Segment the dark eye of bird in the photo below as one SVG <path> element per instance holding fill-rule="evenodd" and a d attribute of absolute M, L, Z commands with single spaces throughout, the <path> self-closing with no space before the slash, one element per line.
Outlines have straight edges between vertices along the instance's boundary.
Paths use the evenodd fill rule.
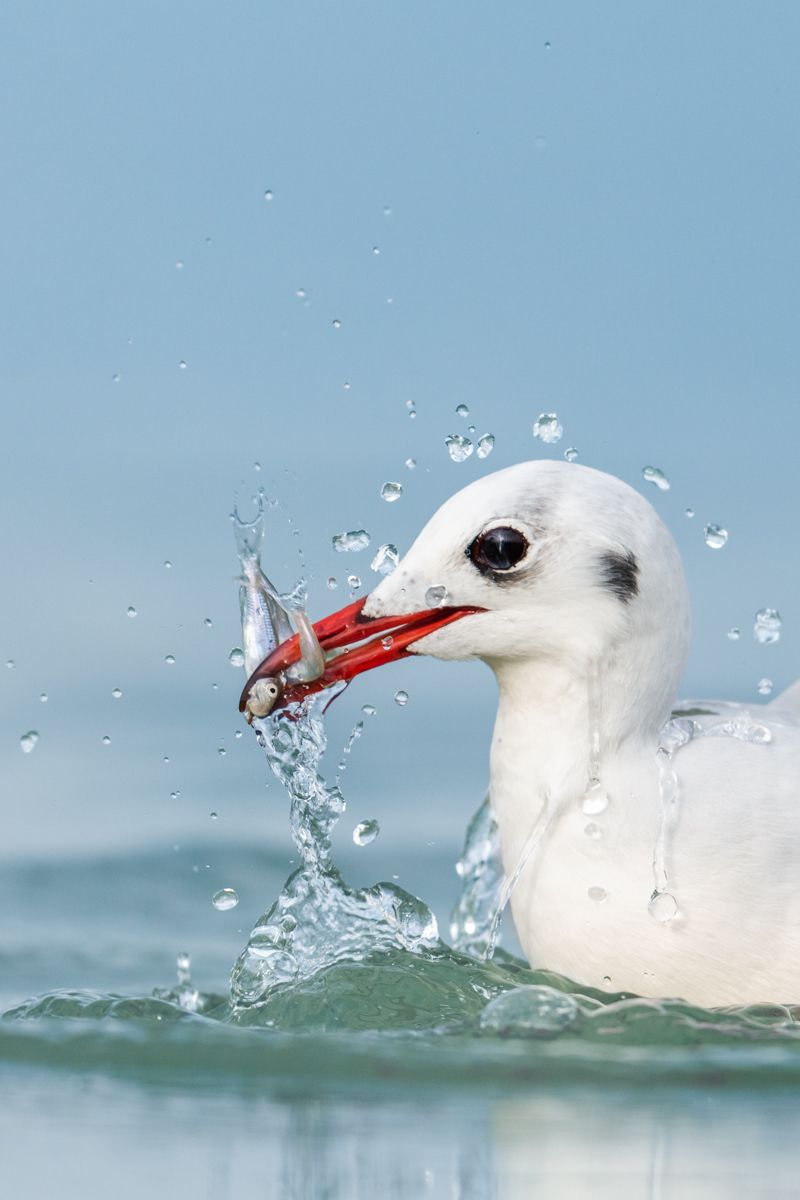
<path fill-rule="evenodd" d="M 468 548 L 467 553 L 474 565 L 483 572 L 492 572 L 509 570 L 520 562 L 527 552 L 529 547 L 528 539 L 518 530 L 511 527 L 495 527 L 479 535 Z"/>

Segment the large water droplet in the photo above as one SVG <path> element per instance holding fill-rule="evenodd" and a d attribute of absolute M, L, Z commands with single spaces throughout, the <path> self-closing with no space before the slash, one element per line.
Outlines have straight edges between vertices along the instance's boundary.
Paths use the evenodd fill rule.
<path fill-rule="evenodd" d="M 490 455 L 494 447 L 495 441 L 494 435 L 490 433 L 486 433 L 480 437 L 477 443 L 476 452 L 478 458 L 484 459 Z"/>
<path fill-rule="evenodd" d="M 665 491 L 670 489 L 670 483 L 663 471 L 657 467 L 649 466 L 645 466 L 642 471 L 642 475 L 644 480 L 653 484 L 660 490 Z"/>
<path fill-rule="evenodd" d="M 394 694 L 394 700 L 397 705 L 402 707 L 407 705 L 409 697 L 407 691 L 400 689 Z"/>
<path fill-rule="evenodd" d="M 135 618 L 137 615 L 137 609 L 133 606 L 129 606 L 126 611 L 128 618 Z"/>
<path fill-rule="evenodd" d="M 235 647 L 229 652 L 228 659 L 229 663 L 234 667 L 240 668 L 244 666 L 245 659 L 243 651 L 240 647 Z"/>
<path fill-rule="evenodd" d="M 704 529 L 704 535 L 706 543 L 711 549 L 718 549 L 723 547 L 726 543 L 728 539 L 728 532 L 720 526 L 715 524 L 707 524 Z"/>
<path fill-rule="evenodd" d="M 442 585 L 433 585 L 426 590 L 425 595 L 425 603 L 428 608 L 434 608 L 445 604 L 448 599 L 447 589 Z"/>
<path fill-rule="evenodd" d="M 393 481 L 383 483 L 380 494 L 382 499 L 387 502 L 393 502 L 399 499 L 402 494 L 403 488 L 401 483 Z"/>
<path fill-rule="evenodd" d="M 385 543 L 380 546 L 371 563 L 371 569 L 379 574 L 386 575 L 392 572 L 397 566 L 399 559 L 397 548 L 393 544 Z"/>
<path fill-rule="evenodd" d="M 755 640 L 761 644 L 772 644 L 778 641 L 781 635 L 782 620 L 778 611 L 773 608 L 764 608 L 755 613 L 753 633 Z"/>
<path fill-rule="evenodd" d="M 759 694 L 764 695 L 768 695 L 772 693 L 774 686 L 773 681 L 766 677 L 759 680 L 757 687 Z"/>
<path fill-rule="evenodd" d="M 541 413 L 533 426 L 532 432 L 535 437 L 547 444 L 552 444 L 558 442 L 563 434 L 563 428 L 558 419 L 557 413 Z"/>
<path fill-rule="evenodd" d="M 231 888 L 223 888 L 215 893 L 212 899 L 213 906 L 219 911 L 226 911 L 235 908 L 239 902 L 239 897 L 236 891 Z"/>
<path fill-rule="evenodd" d="M 351 531 L 345 532 L 334 535 L 332 539 L 332 548 L 336 553 L 351 552 L 356 552 L 366 548 L 370 545 L 370 534 L 365 530 L 360 529 Z"/>
<path fill-rule="evenodd" d="M 451 434 L 444 440 L 451 460 L 457 463 L 465 461 L 473 452 L 473 443 L 469 438 L 456 434 Z"/>
<path fill-rule="evenodd" d="M 603 887 L 597 886 L 593 886 L 588 889 L 588 896 L 592 901 L 599 902 L 604 902 L 607 898 L 607 892 Z"/>
<path fill-rule="evenodd" d="M 467 405 L 462 403 L 457 406 L 455 410 L 456 414 L 460 417 L 466 419 L 469 415 L 469 409 Z"/>
<path fill-rule="evenodd" d="M 20 745 L 23 752 L 28 753 L 32 752 L 36 745 L 39 739 L 39 731 L 31 730 L 20 736 Z"/>
<path fill-rule="evenodd" d="M 380 832 L 380 827 L 378 821 L 374 819 L 369 819 L 359 823 L 354 829 L 352 834 L 353 842 L 358 846 L 364 846 L 369 844 L 375 840 Z"/>
<path fill-rule="evenodd" d="M 677 901 L 671 893 L 664 891 L 655 891 L 650 900 L 648 908 L 651 917 L 659 923 L 665 923 L 671 921 L 677 914 L 678 910 Z"/>
<path fill-rule="evenodd" d="M 607 792 L 599 782 L 592 783 L 583 796 L 581 802 L 581 807 L 584 814 L 589 815 L 597 815 L 603 812 L 608 807 L 609 799 Z"/>

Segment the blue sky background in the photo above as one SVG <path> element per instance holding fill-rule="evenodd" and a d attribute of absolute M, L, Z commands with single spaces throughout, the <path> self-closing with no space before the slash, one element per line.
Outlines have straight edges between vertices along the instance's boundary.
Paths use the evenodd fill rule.
<path fill-rule="evenodd" d="M 8 2 L 0 18 L 0 200 L 2 409 L 0 658 L 0 743 L 4 856 L 243 838 L 285 839 L 286 809 L 249 735 L 235 740 L 240 675 L 226 661 L 239 639 L 235 556 L 227 513 L 261 484 L 278 498 L 266 568 L 288 586 L 306 560 L 315 617 L 348 599 L 324 580 L 355 570 L 371 585 L 370 553 L 333 556 L 330 535 L 358 525 L 404 549 L 433 508 L 478 473 L 575 445 L 583 462 L 618 474 L 648 494 L 680 542 L 693 596 L 696 634 L 685 691 L 753 699 L 762 675 L 785 687 L 798 671 L 798 214 L 800 210 L 800 8 L 794 3 L 365 3 Z M 366 700 L 379 707 L 347 771 L 352 820 L 379 815 L 384 862 L 423 839 L 454 847 L 483 788 L 495 687 L 483 667 L 408 662 L 358 682 L 331 712 L 335 757 Z M 497 441 L 489 460 L 452 464 L 443 438 L 466 429 L 456 404 Z M 755 609 L 778 606 L 786 626 L 778 646 L 755 646 L 750 632 Z M 549 449 L 530 437 L 533 419 L 553 409 L 564 423 L 563 442 Z M 717 553 L 702 541 L 705 521 L 723 523 L 731 540 Z M 673 487 L 661 494 L 640 479 L 644 464 L 662 467 Z M 382 482 L 398 479 L 406 490 L 393 506 L 378 498 Z M 20 753 L 19 735 L 34 727 L 42 736 L 32 755 Z M 411 695 L 403 711 L 391 702 L 400 685 Z"/>

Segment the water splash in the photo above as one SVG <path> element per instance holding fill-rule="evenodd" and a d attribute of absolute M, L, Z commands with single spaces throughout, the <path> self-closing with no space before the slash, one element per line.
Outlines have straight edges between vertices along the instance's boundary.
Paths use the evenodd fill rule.
<path fill-rule="evenodd" d="M 494 917 L 499 905 L 504 879 L 500 850 L 499 830 L 487 796 L 469 823 L 461 856 L 455 868 L 461 880 L 461 892 L 450 916 L 450 938 L 453 948 L 477 957 L 484 956 L 488 948 Z"/>
<path fill-rule="evenodd" d="M 332 536 L 332 549 L 336 552 L 340 553 L 345 552 L 356 552 L 368 547 L 370 543 L 370 535 L 366 530 L 362 529 L 342 532 Z"/>

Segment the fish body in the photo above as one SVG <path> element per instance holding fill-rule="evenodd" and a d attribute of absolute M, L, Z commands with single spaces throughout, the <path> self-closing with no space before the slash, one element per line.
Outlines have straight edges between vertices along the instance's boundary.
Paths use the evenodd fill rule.
<path fill-rule="evenodd" d="M 293 630 L 288 614 L 278 600 L 276 590 L 262 571 L 256 554 L 242 558 L 242 570 L 239 596 L 245 671 L 248 678 L 260 663 L 282 642 L 293 635 Z"/>

